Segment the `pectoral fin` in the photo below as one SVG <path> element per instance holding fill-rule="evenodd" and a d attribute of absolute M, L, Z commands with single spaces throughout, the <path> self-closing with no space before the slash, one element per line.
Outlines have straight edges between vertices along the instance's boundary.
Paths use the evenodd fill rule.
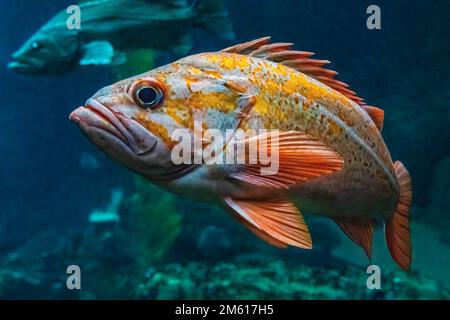
<path fill-rule="evenodd" d="M 267 242 L 278 247 L 286 247 L 289 245 L 305 249 L 312 249 L 312 240 L 307 226 L 300 212 L 294 204 L 284 199 L 274 199 L 267 201 L 244 200 L 238 199 L 226 198 L 225 201 L 233 216 L 258 236 Z"/>
<path fill-rule="evenodd" d="M 113 63 L 115 56 L 115 52 L 112 44 L 107 41 L 93 41 L 83 46 L 83 54 L 82 58 L 79 63 L 81 66 L 92 65 L 96 66 L 103 65 L 109 65 Z"/>
<path fill-rule="evenodd" d="M 246 164 L 240 167 L 238 171 L 229 175 L 234 178 L 258 186 L 274 188 L 288 188 L 294 185 L 306 182 L 306 181 L 333 173 L 341 170 L 343 166 L 344 162 L 343 158 L 336 152 L 317 139 L 307 134 L 290 130 L 289 132 L 272 132 L 256 136 L 245 140 L 237 141 L 237 150 L 246 150 Z M 268 155 L 267 159 L 262 159 L 261 154 Z M 255 150 L 256 147 L 258 152 L 250 152 L 250 150 Z M 260 153 L 261 149 L 265 152 Z"/>

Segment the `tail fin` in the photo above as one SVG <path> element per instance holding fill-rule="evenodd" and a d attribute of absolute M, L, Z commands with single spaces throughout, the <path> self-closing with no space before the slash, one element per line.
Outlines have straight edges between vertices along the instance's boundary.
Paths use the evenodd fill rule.
<path fill-rule="evenodd" d="M 395 171 L 400 188 L 400 195 L 396 209 L 393 215 L 390 219 L 385 221 L 385 234 L 388 248 L 392 257 L 399 266 L 408 272 L 410 269 L 412 257 L 412 248 L 410 234 L 410 223 L 409 214 L 412 197 L 412 187 L 410 175 L 404 166 L 400 161 L 396 161 L 394 164 Z"/>
<path fill-rule="evenodd" d="M 231 40 L 235 39 L 235 35 L 229 16 L 228 12 L 225 7 L 225 0 L 196 0 L 194 6 L 194 10 L 197 16 L 196 22 L 200 27 L 213 32 L 220 36 L 222 38 L 227 40 Z"/>

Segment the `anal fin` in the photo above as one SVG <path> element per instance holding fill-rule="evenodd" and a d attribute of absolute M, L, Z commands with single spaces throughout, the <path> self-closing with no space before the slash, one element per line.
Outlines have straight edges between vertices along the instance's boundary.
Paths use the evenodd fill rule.
<path fill-rule="evenodd" d="M 373 241 L 374 224 L 372 220 L 368 220 L 367 222 L 351 221 L 335 221 L 339 226 L 350 239 L 357 244 L 363 248 L 365 252 L 369 259 L 371 259 L 372 239 Z"/>
<path fill-rule="evenodd" d="M 232 215 L 259 237 L 269 243 L 278 247 L 285 247 L 289 245 L 305 249 L 312 249 L 312 240 L 307 226 L 300 212 L 292 202 L 284 199 L 274 199 L 266 201 L 260 200 L 248 200 L 225 198 L 225 202 L 231 211 Z"/>

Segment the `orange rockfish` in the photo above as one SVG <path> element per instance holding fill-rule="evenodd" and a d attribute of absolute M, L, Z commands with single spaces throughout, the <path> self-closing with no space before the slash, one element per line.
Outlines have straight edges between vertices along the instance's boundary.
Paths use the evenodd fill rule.
<path fill-rule="evenodd" d="M 346 84 L 334 79 L 336 73 L 323 67 L 328 61 L 312 59 L 313 53 L 291 50 L 291 43 L 271 43 L 268 37 L 231 47 L 219 52 L 193 55 L 173 63 L 117 83 L 98 91 L 84 106 L 75 110 L 70 117 L 92 142 L 114 159 L 158 185 L 177 194 L 220 204 L 254 233 L 271 244 L 279 247 L 296 246 L 302 248 L 312 248 L 312 243 L 309 231 L 298 208 L 304 208 L 333 219 L 352 240 L 363 248 L 370 258 L 374 224 L 374 219 L 379 217 L 384 221 L 387 244 L 393 258 L 402 269 L 409 270 L 411 263 L 411 249 L 409 215 L 412 193 L 409 174 L 401 162 L 393 162 L 381 135 L 384 112 L 380 109 L 365 105 Z M 241 139 L 223 139 L 223 147 L 232 144 L 261 149 L 266 147 L 269 153 L 277 153 L 276 163 L 278 170 L 272 174 L 262 174 L 260 169 L 268 165 L 258 161 L 231 164 L 207 163 L 174 163 L 172 151 L 179 146 L 172 136 L 175 131 L 183 129 L 195 138 L 196 123 L 200 122 L 202 130 L 213 129 L 220 132 L 244 130 L 278 130 L 276 139 L 268 132 Z M 207 138 L 202 137 L 201 144 L 206 144 Z"/>

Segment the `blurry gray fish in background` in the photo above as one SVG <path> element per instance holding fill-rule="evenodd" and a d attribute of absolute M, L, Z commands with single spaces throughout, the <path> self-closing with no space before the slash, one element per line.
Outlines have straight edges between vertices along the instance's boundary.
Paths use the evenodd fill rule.
<path fill-rule="evenodd" d="M 64 9 L 37 31 L 12 57 L 13 61 L 8 64 L 8 68 L 20 73 L 43 74 L 63 74 L 78 65 L 118 65 L 126 63 L 127 59 L 126 52 L 142 49 L 151 49 L 169 51 L 178 54 L 186 54 L 192 47 L 192 37 L 190 27 L 198 28 L 211 31 L 224 39 L 231 40 L 235 36 L 223 0 L 198 0 L 194 1 L 182 0 L 94 0 L 81 2 L 79 6 L 81 11 L 81 30 L 68 30 L 67 25 L 68 14 Z"/>

